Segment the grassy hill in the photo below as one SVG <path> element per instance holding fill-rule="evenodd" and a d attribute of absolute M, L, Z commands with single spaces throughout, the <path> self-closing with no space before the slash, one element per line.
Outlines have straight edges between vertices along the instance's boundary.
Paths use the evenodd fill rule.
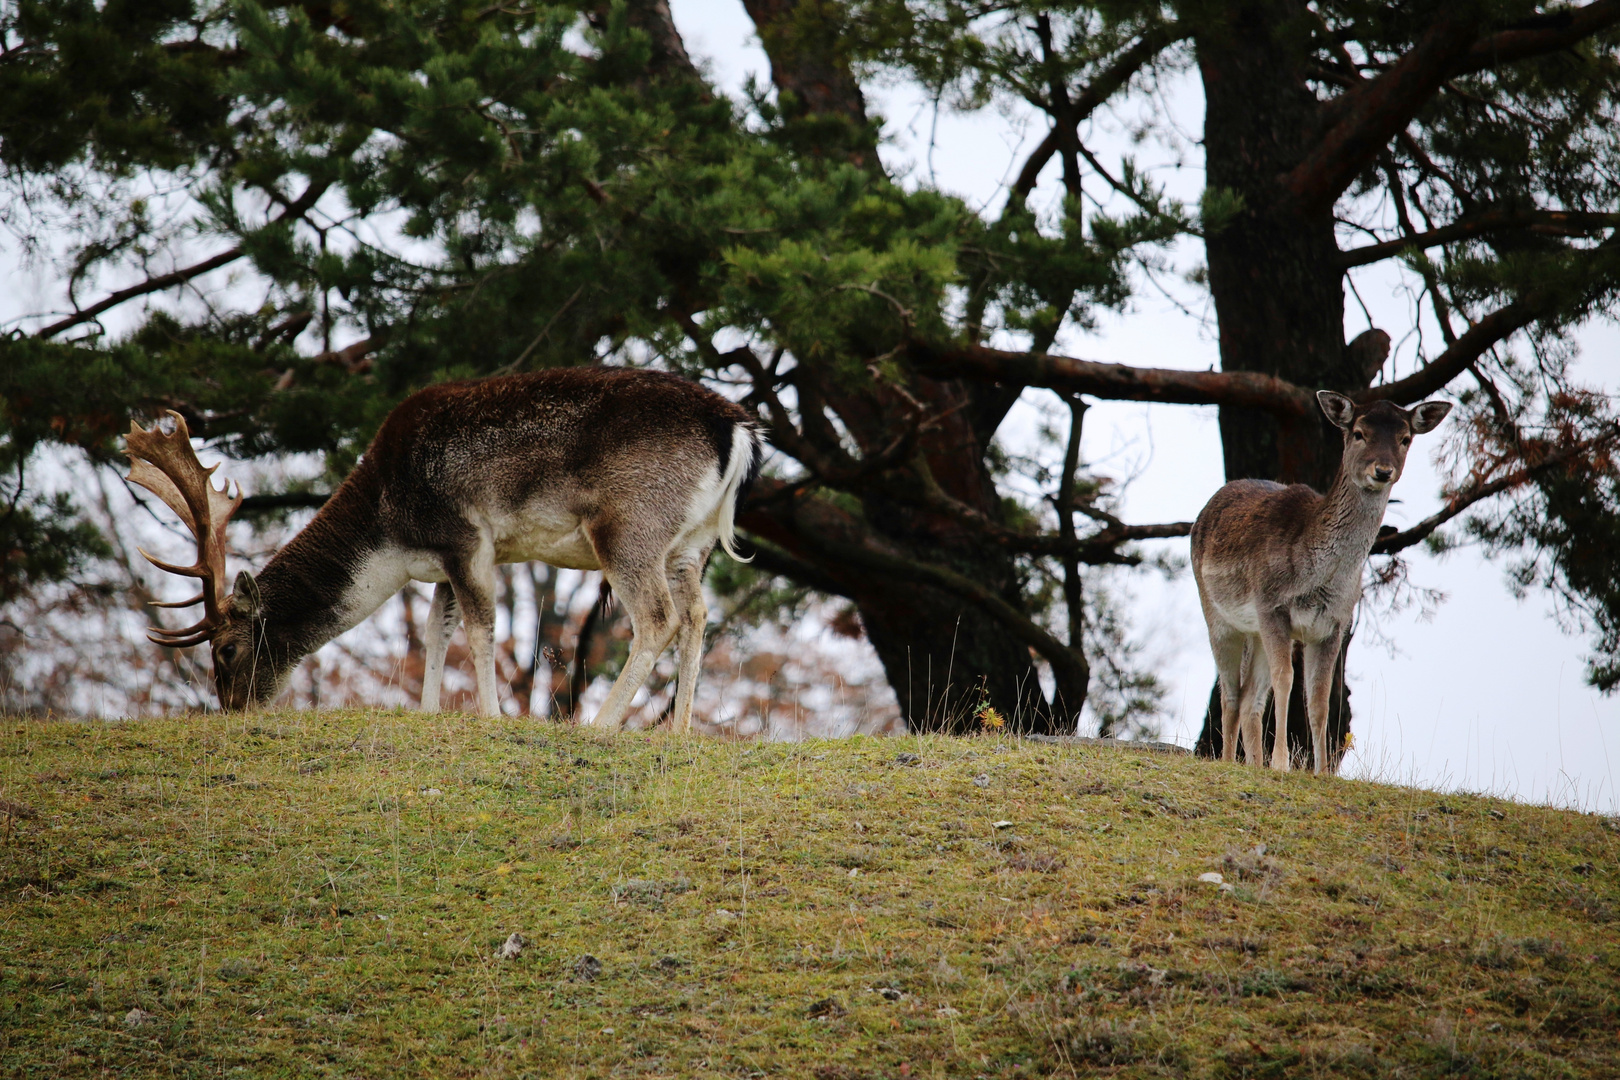
<path fill-rule="evenodd" d="M 9 1076 L 791 1076 L 838 1080 L 899 1076 L 1620 1077 L 1620 825 L 1595 816 L 1362 783 L 1286 776 L 1139 750 L 945 737 L 754 745 L 646 734 L 609 737 L 539 722 L 390 713 L 315 713 L 124 723 L 6 721 L 0 739 L 0 1072 Z M 514 932 L 528 941 L 514 958 L 495 955 Z"/>

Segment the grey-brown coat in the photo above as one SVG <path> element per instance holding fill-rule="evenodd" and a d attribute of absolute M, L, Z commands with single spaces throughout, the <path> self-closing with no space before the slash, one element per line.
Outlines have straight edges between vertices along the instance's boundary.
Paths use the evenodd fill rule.
<path fill-rule="evenodd" d="M 1434 429 L 1452 407 L 1444 402 L 1425 402 L 1408 411 L 1383 400 L 1361 407 L 1342 395 L 1322 390 L 1317 397 L 1328 418 L 1345 432 L 1341 467 L 1325 496 L 1302 484 L 1286 486 L 1264 480 L 1240 479 L 1222 487 L 1199 514 L 1191 534 L 1192 565 L 1216 663 L 1222 711 L 1223 759 L 1235 761 L 1240 723 L 1246 761 L 1262 764 L 1261 729 L 1267 693 L 1285 709 L 1293 686 L 1292 649 L 1295 641 L 1303 642 L 1307 705 L 1316 773 L 1328 769 L 1326 737 L 1329 696 L 1339 646 L 1361 594 L 1363 568 L 1381 524 L 1392 487 L 1402 473 L 1412 437 Z M 1270 758 L 1273 768 L 1288 769 L 1287 739 L 1280 729 Z"/>
<path fill-rule="evenodd" d="M 135 461 L 132 477 L 164 498 L 200 538 L 197 567 L 164 567 L 203 579 L 208 612 L 197 626 L 154 638 L 171 645 L 212 644 L 216 687 L 223 707 L 234 710 L 270 701 L 278 694 L 299 659 L 369 615 L 410 580 L 437 583 L 427 632 L 423 709 L 437 710 L 448 635 L 464 620 L 477 677 L 480 710 L 498 712 L 493 658 L 494 568 L 499 563 L 535 560 L 581 569 L 600 569 L 629 611 L 634 634 L 629 659 L 593 722 L 617 729 L 660 653 L 678 636 L 680 657 L 675 723 L 688 726 L 706 619 L 700 575 L 716 543 L 731 551 L 736 507 L 757 472 L 762 445 L 746 410 L 702 387 L 666 373 L 622 369 L 578 368 L 442 384 L 410 396 L 387 417 L 359 464 L 318 514 L 257 576 L 240 573 L 230 596 L 223 590 L 223 523 L 236 508 L 210 487 L 179 417 L 173 434 L 132 429 L 127 451 Z"/>

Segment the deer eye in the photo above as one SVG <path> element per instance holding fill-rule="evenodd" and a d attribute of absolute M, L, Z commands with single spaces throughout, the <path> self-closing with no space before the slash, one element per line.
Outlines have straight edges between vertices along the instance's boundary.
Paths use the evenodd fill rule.
<path fill-rule="evenodd" d="M 1412 440 L 1411 436 L 1406 436 L 1401 441 L 1401 446 L 1409 446 Z"/>
<path fill-rule="evenodd" d="M 235 643 L 228 643 L 220 648 L 219 653 L 221 659 L 228 662 L 232 660 L 237 652 L 238 648 Z"/>
<path fill-rule="evenodd" d="M 1355 441 L 1360 442 L 1365 441 L 1365 437 L 1361 431 L 1357 430 L 1352 432 L 1352 436 Z"/>

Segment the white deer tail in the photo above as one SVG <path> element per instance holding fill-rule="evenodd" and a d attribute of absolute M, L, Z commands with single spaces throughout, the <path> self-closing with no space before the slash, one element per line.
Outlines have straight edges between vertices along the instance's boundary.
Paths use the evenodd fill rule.
<path fill-rule="evenodd" d="M 734 426 L 729 458 L 721 482 L 721 497 L 718 509 L 718 542 L 728 556 L 740 562 L 750 562 L 753 556 L 742 556 L 735 546 L 735 518 L 737 509 L 757 477 L 762 455 L 762 446 L 758 433 L 751 424 L 738 424 Z"/>

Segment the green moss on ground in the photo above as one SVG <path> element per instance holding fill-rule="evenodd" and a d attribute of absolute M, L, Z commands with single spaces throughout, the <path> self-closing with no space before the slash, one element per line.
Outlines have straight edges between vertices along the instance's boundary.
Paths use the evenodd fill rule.
<path fill-rule="evenodd" d="M 920 738 L 762 745 L 643 734 L 608 737 L 543 722 L 355 712 L 190 718 L 126 724 L 6 721 L 0 739 L 0 1072 L 12 1076 L 812 1076 L 827 1080 L 896 1076 L 1521 1077 L 1620 1076 L 1620 831 L 1607 819 L 1486 799 L 1250 770 L 1141 751 L 979 739 Z M 514 931 L 531 942 L 515 959 L 493 957 Z M 1230 891 L 1197 879 L 1221 872 Z"/>

